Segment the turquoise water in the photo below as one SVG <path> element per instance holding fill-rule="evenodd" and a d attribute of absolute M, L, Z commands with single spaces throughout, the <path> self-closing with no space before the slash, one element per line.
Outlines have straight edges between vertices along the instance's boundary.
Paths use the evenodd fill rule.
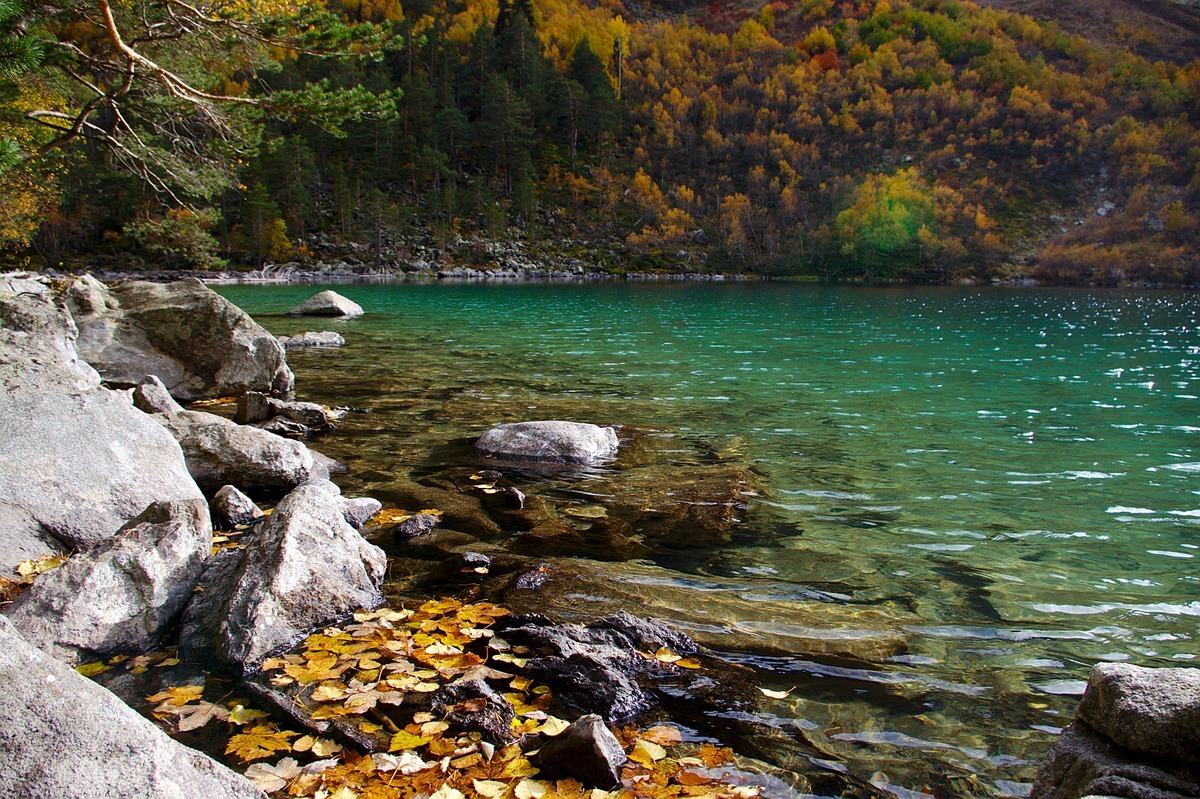
<path fill-rule="evenodd" d="M 657 552 L 653 565 L 737 594 L 748 608 L 757 598 L 817 586 L 851 622 L 863 609 L 886 609 L 905 651 L 859 664 L 730 646 L 730 654 L 758 668 L 766 684 L 792 694 L 763 710 L 769 724 L 801 729 L 855 773 L 900 796 L 1022 795 L 1057 729 L 1066 724 L 1091 663 L 1119 659 L 1146 665 L 1190 665 L 1200 630 L 1200 406 L 1200 295 L 1186 293 L 1013 289 L 878 289 L 775 285 L 401 285 L 336 287 L 368 311 L 359 320 L 296 320 L 279 315 L 315 292 L 313 287 L 220 287 L 276 334 L 333 328 L 349 341 L 341 352 L 294 352 L 298 398 L 373 408 L 318 447 L 351 465 L 343 487 L 386 499 L 389 476 L 434 462 L 444 442 L 481 433 L 494 422 L 551 417 L 630 425 L 678 435 L 755 466 L 766 485 L 740 536 L 705 552 Z M 728 620 L 729 625 L 762 630 L 762 618 Z"/>

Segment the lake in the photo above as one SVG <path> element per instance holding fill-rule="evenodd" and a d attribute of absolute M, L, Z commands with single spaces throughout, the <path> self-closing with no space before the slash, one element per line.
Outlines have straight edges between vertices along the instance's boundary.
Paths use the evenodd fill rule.
<path fill-rule="evenodd" d="M 746 468 L 761 482 L 744 493 L 746 512 L 726 539 L 654 543 L 629 562 L 594 564 L 610 581 L 638 586 L 653 616 L 675 613 L 787 697 L 766 702 L 760 720 L 815 743 L 817 767 L 846 770 L 898 796 L 1023 796 L 1040 758 L 1069 719 L 1091 664 L 1104 660 L 1163 666 L 1192 664 L 1200 619 L 1200 295 L 1190 293 L 988 288 L 860 288 L 758 284 L 453 285 L 344 285 L 335 288 L 368 312 L 354 320 L 294 319 L 281 315 L 318 290 L 310 286 L 223 286 L 218 289 L 278 335 L 326 329 L 344 333 L 347 347 L 333 352 L 292 351 L 298 399 L 371 408 L 313 446 L 350 465 L 342 487 L 387 501 L 394 476 L 427 477 L 446 467 L 474 468 L 465 441 L 499 422 L 556 418 L 616 425 L 681 475 L 719 463 Z M 621 514 L 619 496 L 580 489 L 577 475 L 513 476 L 527 494 L 547 496 L 578 514 Z"/>

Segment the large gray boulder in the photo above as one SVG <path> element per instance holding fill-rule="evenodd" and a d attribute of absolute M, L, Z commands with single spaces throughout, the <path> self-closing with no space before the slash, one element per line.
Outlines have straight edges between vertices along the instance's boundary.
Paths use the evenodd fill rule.
<path fill-rule="evenodd" d="M 10 295 L 0 291 L 0 568 L 7 570 L 23 560 L 63 549 L 85 548 L 107 537 L 155 501 L 201 498 L 200 491 L 188 473 L 178 444 L 165 430 L 132 405 L 129 396 L 102 388 L 98 373 L 80 359 L 75 349 L 76 327 L 64 309 L 55 305 L 48 293 L 29 290 Z"/>
<path fill-rule="evenodd" d="M 109 289 L 88 275 L 77 280 L 67 291 L 65 299 L 79 329 L 78 349 L 83 358 L 95 367 L 110 385 L 134 386 L 148 374 L 157 375 L 176 399 L 191 400 L 205 397 L 238 395 L 248 390 L 289 391 L 295 380 L 286 362 L 285 351 L 275 338 L 244 312 L 193 277 L 167 284 L 131 282 Z"/>
<path fill-rule="evenodd" d="M 1102 663 L 1093 667 L 1086 690 L 1077 710 L 1077 717 L 1118 744 L 1134 752 L 1200 765 L 1200 668 L 1147 668 L 1125 663 Z"/>
<path fill-rule="evenodd" d="M 200 588 L 185 612 L 180 641 L 181 656 L 194 660 L 213 658 L 240 673 L 255 672 L 267 656 L 292 645 L 315 630 L 347 616 L 358 608 L 374 608 L 385 602 L 380 587 L 387 563 L 384 552 L 367 541 L 345 521 L 339 489 L 332 483 L 325 481 L 303 484 L 288 494 L 258 531 L 242 538 L 246 550 L 226 549 L 211 559 L 201 579 Z"/>
<path fill-rule="evenodd" d="M 105 655 L 143 653 L 159 643 L 166 628 L 175 622 L 192 593 L 212 546 L 212 533 L 207 506 L 202 499 L 156 503 L 108 539 L 68 559 L 63 565 L 40 576 L 5 612 L 26 639 L 60 660 L 73 664 Z"/>
<path fill-rule="evenodd" d="M 312 453 L 302 443 L 253 427 L 240 425 L 213 414 L 195 411 L 182 411 L 174 414 L 157 414 L 153 416 L 179 443 L 191 475 L 203 490 L 213 493 L 225 485 L 233 485 L 246 491 L 284 492 L 308 480 L 329 478 L 327 469 L 315 461 Z"/>
<path fill-rule="evenodd" d="M 1146 668 L 1129 664 L 1105 663 L 1094 666 L 1073 723 L 1066 728 L 1038 772 L 1030 795 L 1035 799 L 1077 799 L 1084 796 L 1102 795 L 1132 799 L 1200 799 L 1200 703 L 1200 668 Z"/>
<path fill-rule="evenodd" d="M 315 295 L 288 313 L 294 316 L 313 316 L 354 317 L 362 315 L 364 311 L 362 307 L 345 297 L 331 290 L 326 290 Z"/>
<path fill-rule="evenodd" d="M 121 799 L 125 797 L 159 797 L 166 799 L 265 799 L 265 795 L 248 780 L 203 754 L 179 744 L 108 691 L 26 642 L 7 619 L 0 615 L 0 753 L 0 784 L 4 785 L 6 795 L 18 799 Z"/>
<path fill-rule="evenodd" d="M 616 455 L 619 443 L 614 428 L 567 421 L 534 421 L 497 425 L 475 441 L 475 448 L 484 455 L 504 460 L 529 461 L 556 464 L 596 464 Z"/>

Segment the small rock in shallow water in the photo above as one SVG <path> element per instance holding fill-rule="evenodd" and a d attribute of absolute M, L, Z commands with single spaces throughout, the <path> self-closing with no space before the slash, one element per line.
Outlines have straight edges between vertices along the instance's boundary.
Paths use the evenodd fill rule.
<path fill-rule="evenodd" d="M 441 522 L 440 516 L 434 514 L 418 513 L 393 527 L 393 536 L 397 539 L 409 539 L 427 533 L 438 527 Z"/>
<path fill-rule="evenodd" d="M 590 714 L 581 717 L 560 734 L 549 739 L 539 750 L 538 760 L 542 767 L 551 772 L 562 772 L 577 778 L 587 785 L 607 790 L 617 785 L 620 779 L 620 770 L 627 758 L 617 738 L 598 715 Z"/>
<path fill-rule="evenodd" d="M 314 332 L 310 331 L 297 336 L 282 336 L 278 337 L 281 344 L 287 349 L 310 348 L 314 347 L 329 348 L 342 347 L 345 343 L 344 337 L 338 333 L 331 331 Z"/>
<path fill-rule="evenodd" d="M 361 530 L 365 523 L 382 509 L 382 503 L 373 498 L 367 497 L 344 499 L 342 507 L 343 515 L 347 522 L 357 530 Z"/>
<path fill-rule="evenodd" d="M 536 421 L 497 425 L 478 439 L 474 445 L 480 453 L 495 458 L 556 464 L 596 464 L 616 455 L 619 443 L 614 428 L 584 423 L 561 421 Z"/>
<path fill-rule="evenodd" d="M 299 316 L 326 316 L 353 317 L 362 315 L 364 311 L 361 306 L 345 297 L 331 290 L 327 290 L 319 293 L 290 311 L 288 315 Z"/>

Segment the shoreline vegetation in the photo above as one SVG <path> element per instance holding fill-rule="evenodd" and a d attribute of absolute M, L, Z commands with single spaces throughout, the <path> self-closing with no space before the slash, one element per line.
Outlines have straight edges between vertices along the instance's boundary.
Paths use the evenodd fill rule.
<path fill-rule="evenodd" d="M 199 6 L 152 0 L 142 12 L 107 2 L 31 4 L 2 0 L 0 39 L 14 54 L 0 87 L 12 99 L 0 117 L 0 252 L 9 267 L 107 270 L 133 264 L 218 272 L 231 265 L 356 263 L 474 276 L 538 268 L 557 273 L 756 275 L 820 280 L 938 284 L 1036 281 L 1056 285 L 1193 286 L 1200 282 L 1200 62 L 1191 50 L 1150 46 L 1164 24 L 1200 27 L 1197 12 L 1183 4 L 1107 0 L 1104 7 L 1124 23 L 1091 40 L 1054 21 L 1011 12 L 1012 3 L 933 0 L 657 2 L 649 5 L 567 0 L 333 0 L 307 5 L 281 0 L 235 3 L 215 16 Z"/>

